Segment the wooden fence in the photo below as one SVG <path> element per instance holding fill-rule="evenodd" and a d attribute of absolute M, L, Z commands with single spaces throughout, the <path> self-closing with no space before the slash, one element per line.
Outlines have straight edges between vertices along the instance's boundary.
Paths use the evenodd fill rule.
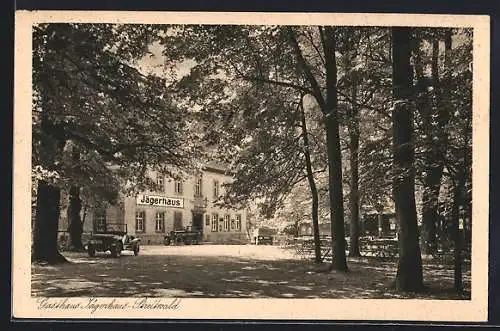
<path fill-rule="evenodd" d="M 360 252 L 362 256 L 369 256 L 385 258 L 390 258 L 397 257 L 398 253 L 398 243 L 396 239 L 390 238 L 371 238 L 360 238 Z M 315 250 L 314 239 L 311 237 L 299 237 L 287 241 L 284 246 L 293 249 L 295 255 L 301 259 L 306 260 L 315 260 Z M 321 261 L 332 261 L 331 238 L 327 237 L 323 237 L 320 239 Z M 348 251 L 348 243 L 346 239 L 346 254 Z"/>
<path fill-rule="evenodd" d="M 396 238 L 361 237 L 359 242 L 360 246 L 360 252 L 361 256 L 383 258 L 398 258 L 398 242 Z M 287 240 L 283 246 L 286 248 L 293 249 L 295 255 L 301 259 L 305 260 L 314 261 L 315 257 L 315 251 L 314 240 L 311 235 L 306 237 L 292 238 Z M 436 252 L 429 256 L 430 259 L 445 262 L 453 261 L 453 251 L 454 249 L 452 245 L 445 245 L 439 248 Z M 321 245 L 321 257 L 323 261 L 332 261 L 331 244 L 331 239 L 328 237 L 323 237 L 320 239 Z M 470 247 L 462 247 L 462 258 L 466 261 L 470 260 Z M 346 239 L 346 255 L 348 252 L 348 243 Z"/>

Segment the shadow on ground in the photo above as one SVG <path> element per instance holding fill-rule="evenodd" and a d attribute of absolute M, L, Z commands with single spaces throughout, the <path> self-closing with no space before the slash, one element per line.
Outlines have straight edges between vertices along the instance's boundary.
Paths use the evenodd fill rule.
<path fill-rule="evenodd" d="M 452 292 L 453 274 L 450 266 L 426 265 L 424 276 L 430 290 L 426 293 L 417 295 L 405 294 L 404 296 L 390 289 L 390 284 L 396 274 L 395 261 L 382 261 L 371 258 L 349 259 L 350 273 L 326 272 L 327 266 L 319 267 L 302 260 L 286 258 L 270 260 L 260 260 L 246 257 L 228 256 L 166 255 L 125 255 L 117 259 L 106 256 L 88 257 L 83 254 L 72 253 L 67 255 L 72 263 L 53 266 L 34 264 L 32 268 L 32 296 L 57 297 L 94 296 L 99 297 L 131 297 L 135 296 L 168 297 L 202 297 L 279 298 L 405 298 L 452 299 L 467 298 L 468 293 L 464 296 L 458 296 Z M 465 284 L 471 287 L 468 279 Z"/>

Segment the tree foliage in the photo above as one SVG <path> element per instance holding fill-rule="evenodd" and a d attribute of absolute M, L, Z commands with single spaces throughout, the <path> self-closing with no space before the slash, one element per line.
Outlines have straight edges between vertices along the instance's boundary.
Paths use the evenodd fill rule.
<path fill-rule="evenodd" d="M 46 24 L 34 26 L 33 41 L 33 165 L 57 174 L 57 181 L 48 182 L 46 178 L 39 178 L 37 197 L 40 201 L 37 205 L 35 248 L 34 258 L 41 260 L 50 260 L 58 254 L 54 241 L 38 246 L 37 241 L 44 236 L 45 222 L 57 222 L 60 211 L 54 210 L 50 217 L 55 220 L 44 219 L 44 208 L 51 208 L 51 204 L 59 206 L 59 189 L 75 186 L 85 187 L 112 200 L 113 187 L 118 187 L 117 181 L 134 183 L 134 189 L 140 189 L 149 184 L 148 176 L 151 170 L 175 177 L 180 169 L 189 169 L 192 158 L 198 151 L 195 136 L 190 133 L 190 115 L 179 111 L 167 94 L 165 79 L 154 75 L 144 75 L 134 65 L 136 61 L 147 53 L 148 45 L 154 38 L 153 28 L 145 25 L 67 24 Z M 77 161 L 66 146 L 69 141 L 80 155 Z M 46 190 L 55 192 L 51 199 L 41 196 Z M 183 139 L 188 139 L 192 144 L 185 144 Z"/>

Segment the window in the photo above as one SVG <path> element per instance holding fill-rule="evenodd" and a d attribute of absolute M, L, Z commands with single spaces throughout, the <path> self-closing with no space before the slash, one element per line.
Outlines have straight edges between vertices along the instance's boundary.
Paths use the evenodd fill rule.
<path fill-rule="evenodd" d="M 213 185 L 214 183 L 213 192 L 213 199 L 216 200 L 219 198 L 219 182 L 216 180 L 214 180 Z"/>
<path fill-rule="evenodd" d="M 182 227 L 182 212 L 178 211 L 175 211 L 174 214 L 174 230 L 180 230 Z"/>
<path fill-rule="evenodd" d="M 197 197 L 201 197 L 202 195 L 202 178 L 198 178 L 196 181 L 194 189 L 194 196 Z"/>
<path fill-rule="evenodd" d="M 216 213 L 212 215 L 212 232 L 217 232 L 218 230 L 218 213 L 217 215 Z"/>
<path fill-rule="evenodd" d="M 233 230 L 235 230 L 235 221 L 233 218 L 231 221 L 231 225 L 230 229 Z"/>
<path fill-rule="evenodd" d="M 210 216 L 211 215 L 207 214 L 205 216 L 205 226 L 208 226 L 206 227 L 210 226 Z"/>
<path fill-rule="evenodd" d="M 224 231 L 229 231 L 230 221 L 230 215 L 225 215 L 224 218 Z"/>
<path fill-rule="evenodd" d="M 106 222 L 107 224 L 106 215 L 106 209 L 102 208 L 100 208 L 96 210 L 94 214 L 94 223 L 95 231 L 99 231 L 102 232 L 106 231 Z"/>
<path fill-rule="evenodd" d="M 175 186 L 174 189 L 176 194 L 182 194 L 183 192 L 183 185 L 182 181 L 175 181 L 174 186 Z"/>
<path fill-rule="evenodd" d="M 158 232 L 164 232 L 165 230 L 165 212 L 157 212 L 156 214 L 155 231 Z"/>
<path fill-rule="evenodd" d="M 145 211 L 136 211 L 136 232 L 144 232 L 145 230 Z"/>
<path fill-rule="evenodd" d="M 235 229 L 237 231 L 241 231 L 241 214 L 237 214 L 236 216 Z"/>
<path fill-rule="evenodd" d="M 164 192 L 165 190 L 164 180 L 164 176 L 161 174 L 157 174 L 156 184 L 157 184 L 158 189 L 160 192 Z"/>

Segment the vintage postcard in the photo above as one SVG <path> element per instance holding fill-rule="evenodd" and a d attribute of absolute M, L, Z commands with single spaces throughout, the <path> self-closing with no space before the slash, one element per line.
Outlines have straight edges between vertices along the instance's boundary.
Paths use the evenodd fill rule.
<path fill-rule="evenodd" d="M 490 25 L 488 16 L 460 15 L 198 12 L 17 11 L 15 29 L 15 70 L 12 305 L 14 318 L 116 318 L 121 319 L 350 320 L 478 322 L 487 320 L 488 290 L 489 107 Z"/>

